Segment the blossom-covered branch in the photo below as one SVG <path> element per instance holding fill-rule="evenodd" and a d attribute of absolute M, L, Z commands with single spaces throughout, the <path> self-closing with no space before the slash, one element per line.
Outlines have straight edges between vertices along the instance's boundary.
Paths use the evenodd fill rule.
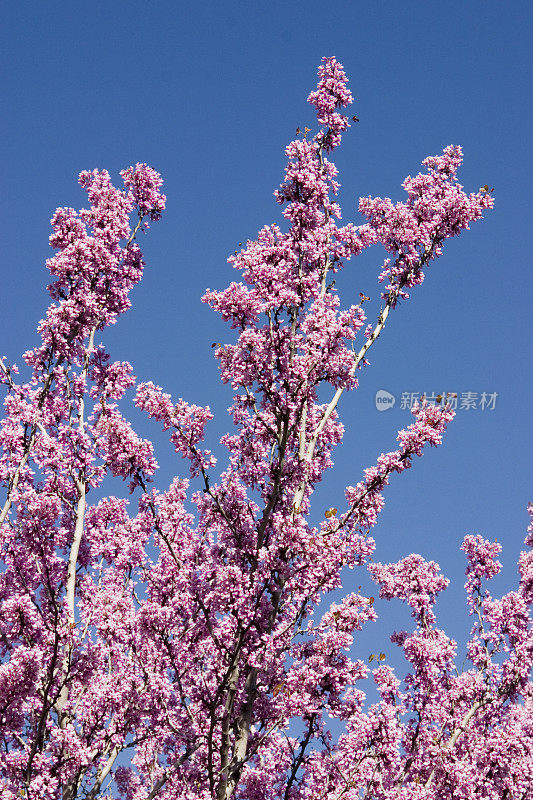
<path fill-rule="evenodd" d="M 336 167 L 329 159 L 350 126 L 344 111 L 353 100 L 343 68 L 333 57 L 320 64 L 318 87 L 307 98 L 317 113 L 317 132 L 306 129 L 286 149 L 288 163 L 276 198 L 283 211 L 280 223 L 268 225 L 228 260 L 240 275 L 223 290 L 208 289 L 203 298 L 232 327 L 231 342 L 214 344 L 222 381 L 233 389 L 230 430 L 220 440 L 228 455 L 222 470 L 205 443 L 211 408 L 173 398 L 150 380 L 137 384 L 131 364 L 112 360 L 99 338 L 129 309 L 131 289 L 141 280 L 144 264 L 136 237 L 164 212 L 161 176 L 143 163 L 122 171 L 124 189 L 115 189 L 107 171 L 82 172 L 79 182 L 90 198 L 87 210 L 57 209 L 52 220 L 51 305 L 39 326 L 40 344 L 24 355 L 28 379 L 3 356 L 0 362 L 5 414 L 0 431 L 0 481 L 5 493 L 0 521 L 0 783 L 2 798 L 37 800 L 341 800 L 527 799 L 533 788 L 532 665 L 533 532 L 528 533 L 517 590 L 495 600 L 484 586 L 498 571 L 499 545 L 467 535 L 467 608 L 474 620 L 465 668 L 458 668 L 457 644 L 436 626 L 435 602 L 448 583 L 436 563 L 410 553 L 395 564 L 381 564 L 374 536 L 387 485 L 430 446 L 437 446 L 454 415 L 448 404 L 419 403 L 412 424 L 398 433 L 398 448 L 378 456 L 375 465 L 349 477 L 344 508 L 316 509 L 314 493 L 343 437 L 341 397 L 357 388 L 367 357 L 398 305 L 442 253 L 447 239 L 460 233 L 494 204 L 488 191 L 466 194 L 456 178 L 463 154 L 455 145 L 423 161 L 424 172 L 405 181 L 406 200 L 363 198 L 358 205 L 364 222 L 341 224 Z M 383 599 L 405 601 L 411 610 L 414 629 L 391 634 L 408 663 L 408 674 L 399 679 L 380 648 L 369 658 L 358 650 L 357 633 L 377 618 L 376 602 L 360 588 L 327 604 L 328 594 L 343 587 L 344 568 L 368 569 Z M 384 284 L 381 308 L 369 323 L 364 297 L 341 299 L 334 277 L 354 257 L 371 247 L 387 251 L 376 278 Z M 157 463 L 153 443 L 139 436 L 127 418 L 125 398 L 135 388 L 134 405 L 168 432 L 176 454 L 189 462 L 189 478 L 175 477 L 168 488 L 156 488 Z M 367 681 L 375 682 L 379 698 L 371 704 L 364 689 Z M 117 479 L 127 482 L 126 497 L 116 497 Z"/>

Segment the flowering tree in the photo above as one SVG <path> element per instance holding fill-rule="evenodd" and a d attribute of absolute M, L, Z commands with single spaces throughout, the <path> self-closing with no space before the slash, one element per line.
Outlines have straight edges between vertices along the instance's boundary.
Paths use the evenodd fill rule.
<path fill-rule="evenodd" d="M 337 411 L 343 392 L 355 389 L 366 357 L 400 298 L 423 281 L 425 269 L 441 254 L 445 240 L 460 233 L 493 204 L 487 190 L 467 195 L 456 179 L 462 151 L 456 146 L 424 161 L 425 172 L 404 181 L 404 202 L 369 197 L 359 201 L 365 224 L 340 226 L 335 166 L 326 157 L 338 145 L 349 120 L 338 111 L 352 102 L 343 68 L 331 57 L 320 65 L 318 89 L 308 97 L 317 110 L 320 129 L 312 139 L 300 135 L 287 148 L 288 166 L 277 196 L 287 224 L 267 226 L 230 260 L 243 279 L 203 297 L 236 331 L 233 344 L 215 345 L 223 381 L 233 386 L 233 430 L 221 439 L 230 454 L 225 469 L 216 477 L 214 456 L 201 445 L 211 410 L 175 400 L 150 382 L 136 386 L 135 404 L 166 429 L 177 452 L 190 462 L 190 480 L 177 477 L 166 491 L 151 486 L 157 467 L 151 442 L 138 438 L 117 402 L 136 382 L 129 363 L 112 361 L 99 340 L 102 332 L 130 307 L 129 291 L 142 277 L 143 261 L 136 237 L 165 210 L 159 175 L 143 163 L 122 172 L 124 189 L 115 189 L 106 171 L 83 172 L 79 179 L 89 198 L 89 210 L 58 209 L 53 218 L 50 294 L 53 302 L 39 328 L 41 344 L 23 356 L 32 376 L 19 383 L 17 368 L 0 359 L 5 396 L 0 477 L 6 493 L 0 519 L 0 782 L 4 799 L 65 800 L 123 797 L 129 800 L 311 800 L 479 798 L 526 800 L 533 790 L 533 696 L 529 680 L 533 655 L 529 609 L 533 596 L 533 558 L 530 550 L 521 553 L 519 587 L 495 601 L 484 584 L 499 571 L 499 545 L 471 535 L 465 538 L 467 600 L 473 622 L 466 669 L 455 668 L 456 645 L 435 623 L 433 604 L 448 582 L 435 563 L 412 553 L 394 565 L 372 560 L 376 544 L 370 535 L 383 505 L 382 493 L 392 473 L 404 471 L 427 445 L 436 446 L 453 414 L 447 403 L 417 405 L 413 424 L 398 434 L 398 448 L 381 456 L 346 493 L 344 509 L 329 509 L 318 527 L 310 523 L 311 497 L 344 433 Z M 378 656 L 372 664 L 349 656 L 357 631 L 376 616 L 372 598 L 353 592 L 324 611 L 324 596 L 341 586 L 341 569 L 366 566 L 384 598 L 405 600 L 414 620 L 412 630 L 392 633 L 411 669 L 402 681 Z M 380 274 L 383 304 L 377 319 L 368 323 L 361 302 L 342 308 L 333 277 L 347 259 L 378 243 L 388 252 Z M 102 485 L 109 474 L 129 481 L 131 500 L 105 495 Z M 379 702 L 365 703 L 365 680 L 377 683 Z M 533 546 L 533 522 L 525 545 Z M 329 403 L 318 397 L 329 386 Z"/>

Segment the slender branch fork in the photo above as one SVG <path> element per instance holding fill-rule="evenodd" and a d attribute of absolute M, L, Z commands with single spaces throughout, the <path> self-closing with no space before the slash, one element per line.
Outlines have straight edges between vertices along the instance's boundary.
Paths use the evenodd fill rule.
<path fill-rule="evenodd" d="M 45 432 L 41 423 L 38 419 L 32 426 L 30 435 L 21 458 L 17 466 L 8 486 L 6 499 L 0 513 L 0 524 L 4 523 L 12 504 L 12 497 L 18 485 L 21 473 L 28 461 L 36 438 L 37 430 Z M 37 411 L 41 410 L 53 383 L 55 373 L 61 366 L 65 360 L 65 356 L 61 355 L 50 369 L 44 381 L 37 405 Z M 140 216 L 123 249 L 124 253 L 134 241 L 143 221 L 143 216 Z M 0 368 L 6 377 L 9 386 L 13 391 L 16 387 L 11 376 L 11 370 L 0 358 Z M 98 321 L 91 332 L 90 338 L 94 344 L 94 335 L 100 324 Z M 69 336 L 69 344 L 73 341 L 74 335 Z"/>
<path fill-rule="evenodd" d="M 354 376 L 359 366 L 364 360 L 370 348 L 379 337 L 383 330 L 391 310 L 395 305 L 403 288 L 406 284 L 409 278 L 415 275 L 429 259 L 440 240 L 440 236 L 436 235 L 430 245 L 423 253 L 417 266 L 401 280 L 397 287 L 393 288 L 388 294 L 385 306 L 379 315 L 378 320 L 372 332 L 365 343 L 354 357 L 354 361 L 350 370 L 350 377 Z M 339 387 L 328 404 L 306 447 L 305 446 L 305 420 L 300 423 L 300 447 L 301 459 L 307 466 L 311 464 L 319 437 L 337 406 L 345 391 L 344 387 Z M 293 505 L 295 509 L 300 508 L 305 492 L 308 480 L 304 478 L 294 494 Z"/>

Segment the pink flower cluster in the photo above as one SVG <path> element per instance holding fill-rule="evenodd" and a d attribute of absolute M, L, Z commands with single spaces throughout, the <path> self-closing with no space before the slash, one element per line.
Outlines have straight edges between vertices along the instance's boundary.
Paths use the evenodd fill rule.
<path fill-rule="evenodd" d="M 462 162 L 462 151 L 460 147 L 447 146 L 441 156 L 428 157 L 422 163 L 429 171 L 425 174 L 419 174 L 414 178 L 408 176 L 402 184 L 408 195 L 407 201 L 394 204 L 389 198 L 361 198 L 358 209 L 367 218 L 369 226 L 376 238 L 391 255 L 384 263 L 380 277 L 381 281 L 388 281 L 383 297 L 390 297 L 393 292 L 398 297 L 409 297 L 403 287 L 412 287 L 423 283 L 425 266 L 442 254 L 443 241 L 469 228 L 470 222 L 479 219 L 484 210 L 494 207 L 494 198 L 490 193 L 482 189 L 467 196 L 457 178 L 457 171 Z"/>
<path fill-rule="evenodd" d="M 390 599 L 396 597 L 405 601 L 413 610 L 413 616 L 420 620 L 425 619 L 434 622 L 434 617 L 430 607 L 435 603 L 437 594 L 446 588 L 449 581 L 440 574 L 439 565 L 432 561 L 427 562 L 420 555 L 412 554 L 397 562 L 392 564 L 373 563 L 368 565 L 368 569 L 374 580 L 380 584 L 380 597 Z"/>
<path fill-rule="evenodd" d="M 322 146 L 327 150 L 334 149 L 340 142 L 342 133 L 349 127 L 347 118 L 335 109 L 344 108 L 353 102 L 353 98 L 347 86 L 347 77 L 342 67 L 334 57 L 324 57 L 318 70 L 319 80 L 317 90 L 309 94 L 308 102 L 316 107 L 319 124 L 326 126 L 327 130 L 321 140 Z"/>
<path fill-rule="evenodd" d="M 153 169 L 146 164 L 142 164 L 138 163 L 135 168 L 131 166 L 120 173 L 125 185 L 130 191 L 131 195 L 141 217 L 150 216 L 152 221 L 156 221 L 160 219 L 166 204 L 166 196 L 160 192 L 161 187 L 163 182 L 161 176 Z"/>
<path fill-rule="evenodd" d="M 205 426 L 213 417 L 209 407 L 204 408 L 194 405 L 190 405 L 181 399 L 174 405 L 171 400 L 170 395 L 163 393 L 160 387 L 155 386 L 152 382 L 139 385 L 135 400 L 136 405 L 141 408 L 150 416 L 163 423 L 164 429 L 174 428 L 171 438 L 177 452 L 191 461 L 191 476 L 196 476 L 214 466 L 217 462 L 209 451 L 201 451 L 197 446 L 199 442 L 203 440 Z"/>
<path fill-rule="evenodd" d="M 474 536 L 470 535 L 465 537 L 463 544 L 461 548 L 466 555 L 468 564 L 466 572 L 467 576 L 467 587 L 469 592 L 480 589 L 483 579 L 489 579 L 498 574 L 501 568 L 501 564 L 496 558 L 501 552 L 501 545 L 485 540 L 480 535 Z"/>

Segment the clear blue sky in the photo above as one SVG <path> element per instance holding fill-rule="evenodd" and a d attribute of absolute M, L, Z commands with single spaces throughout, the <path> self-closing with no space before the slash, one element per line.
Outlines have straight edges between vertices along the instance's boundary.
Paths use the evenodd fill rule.
<path fill-rule="evenodd" d="M 505 575 L 497 585 L 502 589 L 514 583 L 516 560 L 527 524 L 526 503 L 533 498 L 530 477 L 532 383 L 531 374 L 531 48 L 533 16 L 530 0 L 373 1 L 259 0 L 212 2 L 126 1 L 30 2 L 3 3 L 1 59 L 3 63 L 2 239 L 0 351 L 13 361 L 36 343 L 35 327 L 46 307 L 49 220 L 57 205 L 81 207 L 86 199 L 75 181 L 79 170 L 106 167 L 118 181 L 118 170 L 140 160 L 150 163 L 164 175 L 169 210 L 145 240 L 147 270 L 143 283 L 133 293 L 134 307 L 105 338 L 114 358 L 130 359 L 140 380 L 150 379 L 192 402 L 211 405 L 217 416 L 209 429 L 212 445 L 226 428 L 225 409 L 230 403 L 229 389 L 220 385 L 210 343 L 229 338 L 229 332 L 200 300 L 205 287 L 221 288 L 236 277 L 225 260 L 238 244 L 281 215 L 271 195 L 282 177 L 284 148 L 297 128 L 314 121 L 305 100 L 316 81 L 316 69 L 322 55 L 336 55 L 348 74 L 360 123 L 349 130 L 338 153 L 344 221 L 357 220 L 357 197 L 370 194 L 402 199 L 401 180 L 419 169 L 420 160 L 450 144 L 462 144 L 466 158 L 460 178 L 469 191 L 487 183 L 495 187 L 496 209 L 447 247 L 442 258 L 431 267 L 426 281 L 397 312 L 371 355 L 372 367 L 362 375 L 360 390 L 344 399 L 341 413 L 347 427 L 345 443 L 337 452 L 335 469 L 322 486 L 315 510 L 342 503 L 342 492 L 382 450 L 394 449 L 396 431 L 410 422 L 410 414 L 398 406 L 379 414 L 373 401 L 378 388 L 394 392 L 497 392 L 495 409 L 459 411 L 442 447 L 418 460 L 410 472 L 396 477 L 386 495 L 387 505 L 376 533 L 378 558 L 389 561 L 413 551 L 437 560 L 455 585 L 443 599 L 441 619 L 458 636 L 469 626 L 461 617 L 464 560 L 458 549 L 465 533 L 479 533 L 504 542 Z M 377 299 L 376 276 L 383 255 L 377 250 L 349 265 L 341 284 L 347 305 L 362 291 Z M 142 432 L 157 440 L 162 483 L 187 466 L 175 458 L 155 427 L 142 423 Z"/>

